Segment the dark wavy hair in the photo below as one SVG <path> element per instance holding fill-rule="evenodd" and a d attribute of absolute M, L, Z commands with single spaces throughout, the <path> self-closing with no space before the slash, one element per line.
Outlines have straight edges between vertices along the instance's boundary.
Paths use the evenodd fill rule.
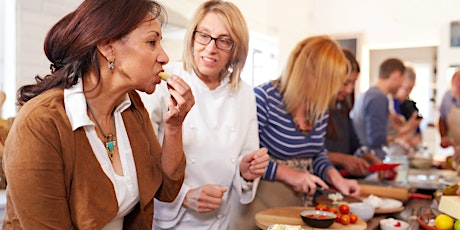
<path fill-rule="evenodd" d="M 166 22 L 167 18 L 165 8 L 155 1 L 147 0 L 85 0 L 76 10 L 65 16 L 52 27 L 45 38 L 44 46 L 44 50 L 47 57 L 51 62 L 51 73 L 42 78 L 37 75 L 35 84 L 25 85 L 19 88 L 17 98 L 19 105 L 22 105 L 36 96 L 49 89 L 56 88 L 69 88 L 77 83 L 79 78 L 83 77 L 91 68 L 95 69 L 100 75 L 97 53 L 97 45 L 103 44 L 120 39 L 129 33 L 137 27 L 148 13 L 152 13 L 154 19 L 158 19 L 163 26 Z"/>

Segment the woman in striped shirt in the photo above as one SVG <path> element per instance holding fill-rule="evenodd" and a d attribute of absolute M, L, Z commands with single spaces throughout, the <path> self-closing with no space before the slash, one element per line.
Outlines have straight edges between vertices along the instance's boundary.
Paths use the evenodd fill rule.
<path fill-rule="evenodd" d="M 330 162 L 324 144 L 326 130 L 328 118 L 328 105 L 344 82 L 347 72 L 348 62 L 338 44 L 327 36 L 318 36 L 305 39 L 298 44 L 289 57 L 285 70 L 278 79 L 261 85 L 255 88 L 259 126 L 260 145 L 267 148 L 269 154 L 272 159 L 260 184 L 255 200 L 248 206 L 244 207 L 243 213 L 253 219 L 254 213 L 269 208 L 280 206 L 304 205 L 308 194 L 314 194 L 318 186 L 328 188 L 328 184 L 335 187 L 342 193 L 355 196 L 359 195 L 359 187 L 357 181 L 343 178 Z M 243 229 L 257 229 L 252 219 L 251 227 L 247 226 Z"/>

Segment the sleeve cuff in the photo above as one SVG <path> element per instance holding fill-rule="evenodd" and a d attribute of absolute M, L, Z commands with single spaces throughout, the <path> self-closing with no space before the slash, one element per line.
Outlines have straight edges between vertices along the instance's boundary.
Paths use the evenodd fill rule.
<path fill-rule="evenodd" d="M 371 152 L 367 146 L 362 146 L 360 147 L 355 151 L 353 155 L 358 157 L 362 157 L 364 153 L 369 152 Z"/>
<path fill-rule="evenodd" d="M 273 161 L 270 161 L 265 173 L 262 178 L 262 179 L 269 180 L 275 180 L 276 173 L 278 165 L 278 163 Z"/>
<path fill-rule="evenodd" d="M 243 178 L 241 181 L 241 187 L 243 191 L 248 191 L 252 190 L 253 186 L 253 181 L 247 181 Z"/>

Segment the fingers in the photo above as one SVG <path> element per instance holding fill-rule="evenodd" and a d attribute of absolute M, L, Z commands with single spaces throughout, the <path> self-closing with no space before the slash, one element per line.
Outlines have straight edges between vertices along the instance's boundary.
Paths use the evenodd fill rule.
<path fill-rule="evenodd" d="M 261 148 L 253 154 L 252 160 L 250 162 L 250 170 L 254 170 L 261 169 L 266 170 L 264 169 L 268 166 L 270 158 L 268 154 L 268 152 L 266 148 Z"/>
<path fill-rule="evenodd" d="M 173 75 L 167 79 L 168 86 L 168 90 L 171 96 L 171 97 L 168 103 L 168 111 L 167 115 L 171 118 L 178 117 L 179 115 L 181 121 L 190 110 L 193 106 L 195 102 L 190 86 L 182 79 L 175 75 Z"/>
<path fill-rule="evenodd" d="M 303 172 L 300 179 L 293 185 L 293 189 L 298 192 L 308 193 L 308 194 L 312 195 L 316 192 L 317 186 L 319 186 L 325 188 L 329 188 L 329 186 L 320 178 L 315 175 L 311 174 L 307 172 Z"/>
<path fill-rule="evenodd" d="M 324 188 L 329 188 L 329 186 L 320 178 L 315 175 L 311 175 L 313 176 L 313 179 L 315 183 L 316 184 Z"/>
<path fill-rule="evenodd" d="M 192 189 L 187 192 L 186 197 L 184 201 L 184 206 L 190 209 L 192 209 L 200 213 L 212 211 L 220 207 L 221 202 L 225 192 L 227 192 L 227 189 L 219 185 L 212 185 L 208 184 L 196 189 Z"/>

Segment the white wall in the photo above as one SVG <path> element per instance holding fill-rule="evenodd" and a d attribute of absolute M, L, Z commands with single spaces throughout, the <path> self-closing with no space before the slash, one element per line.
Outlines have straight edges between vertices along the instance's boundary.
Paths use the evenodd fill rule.
<path fill-rule="evenodd" d="M 363 71 L 365 74 L 369 64 L 368 55 L 370 49 L 381 48 L 394 48 L 424 46 L 438 46 L 438 92 L 444 92 L 448 86 L 448 82 L 444 79 L 449 65 L 458 64 L 457 60 L 460 55 L 460 49 L 450 49 L 449 44 L 449 22 L 460 18 L 457 11 L 460 7 L 460 1 L 454 0 L 371 0 L 282 0 L 232 0 L 241 10 L 245 16 L 251 31 L 262 33 L 277 38 L 279 49 L 278 58 L 280 67 L 284 65 L 284 61 L 297 42 L 304 37 L 317 34 L 360 34 L 362 47 L 361 51 Z M 82 1 L 78 0 L 17 0 L 17 86 L 33 82 L 33 77 L 37 74 L 43 74 L 48 73 L 49 63 L 43 53 L 43 40 L 49 28 L 60 18 L 75 8 Z M 186 18 L 190 18 L 196 8 L 203 0 L 159 0 L 169 9 Z M 365 80 L 370 76 L 362 74 L 360 79 Z M 16 95 L 7 95 L 11 98 Z"/>

